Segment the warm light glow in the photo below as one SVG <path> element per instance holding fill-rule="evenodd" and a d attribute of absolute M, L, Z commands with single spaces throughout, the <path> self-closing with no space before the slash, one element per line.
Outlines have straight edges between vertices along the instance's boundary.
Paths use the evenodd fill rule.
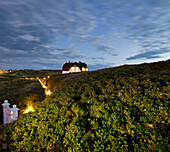
<path fill-rule="evenodd" d="M 80 71 L 79 70 L 79 67 L 76 67 L 76 72 Z"/>
<path fill-rule="evenodd" d="M 11 111 L 11 114 L 13 114 L 13 111 Z"/>
<path fill-rule="evenodd" d="M 62 74 L 68 74 L 70 72 L 68 71 L 62 71 Z"/>
<path fill-rule="evenodd" d="M 50 96 L 52 93 L 50 90 L 45 90 L 45 94 Z"/>
<path fill-rule="evenodd" d="M 76 66 L 75 66 L 71 67 L 72 68 L 68 71 L 71 72 L 81 72 L 80 68 Z"/>
<path fill-rule="evenodd" d="M 11 116 L 11 120 L 13 117 L 14 116 Z"/>
<path fill-rule="evenodd" d="M 40 79 L 38 79 L 40 83 L 45 90 L 45 94 L 50 96 L 52 93 L 52 92 L 48 87 L 48 86 L 43 83 Z"/>
<path fill-rule="evenodd" d="M 24 114 L 30 112 L 34 112 L 35 111 L 32 106 L 28 106 L 26 110 L 23 112 Z"/>
<path fill-rule="evenodd" d="M 47 78 L 50 78 L 50 76 L 47 76 Z"/>

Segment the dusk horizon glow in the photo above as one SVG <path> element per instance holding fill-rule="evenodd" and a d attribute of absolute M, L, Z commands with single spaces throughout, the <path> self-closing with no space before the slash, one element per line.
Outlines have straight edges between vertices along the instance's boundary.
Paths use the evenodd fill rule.
<path fill-rule="evenodd" d="M 30 69 L 37 70 L 42 69 L 61 70 L 64 63 L 69 61 L 73 62 L 77 62 L 81 61 L 86 63 L 90 71 L 100 69 L 112 67 L 127 64 L 132 64 L 149 63 L 170 59 L 170 0 L 133 0 L 129 2 L 126 0 L 119 0 L 115 1 L 111 0 L 96 0 L 92 1 L 88 0 L 43 0 L 45 1 L 37 0 L 15 0 L 0 0 L 0 69 L 8 70 L 9 69 Z"/>

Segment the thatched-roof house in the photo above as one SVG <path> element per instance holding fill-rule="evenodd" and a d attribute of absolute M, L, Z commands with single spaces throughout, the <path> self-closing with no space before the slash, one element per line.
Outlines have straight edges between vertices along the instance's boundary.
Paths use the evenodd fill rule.
<path fill-rule="evenodd" d="M 69 60 L 68 64 L 67 62 L 63 65 L 62 72 L 63 74 L 70 73 L 79 72 L 88 71 L 87 65 L 86 64 L 79 61 L 77 64 L 77 62 L 73 63 L 72 64 Z"/>

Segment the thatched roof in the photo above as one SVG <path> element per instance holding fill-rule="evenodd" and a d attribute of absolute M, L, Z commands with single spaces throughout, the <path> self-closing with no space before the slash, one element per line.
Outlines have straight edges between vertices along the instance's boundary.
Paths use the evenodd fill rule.
<path fill-rule="evenodd" d="M 69 69 L 73 66 L 78 66 L 80 69 L 81 71 L 83 67 L 86 68 L 87 68 L 87 65 L 84 63 L 80 62 L 76 63 L 78 62 L 73 63 L 67 62 L 69 63 L 66 62 L 63 66 L 62 71 L 69 71 Z"/>

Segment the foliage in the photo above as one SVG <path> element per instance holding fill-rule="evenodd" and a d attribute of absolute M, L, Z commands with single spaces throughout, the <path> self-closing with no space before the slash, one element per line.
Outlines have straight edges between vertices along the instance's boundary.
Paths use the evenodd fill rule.
<path fill-rule="evenodd" d="M 20 76 L 19 71 L 15 71 L 18 72 L 18 75 L 13 75 L 14 73 L 10 72 L 12 73 L 4 74 L 0 75 L 0 104 L 1 104 L 5 101 L 3 100 L 9 100 L 9 101 L 11 105 L 16 104 L 18 107 L 19 105 L 20 112 L 19 110 L 19 115 L 21 114 L 23 109 L 26 108 L 27 103 L 33 100 L 34 98 L 34 102 L 38 101 L 42 101 L 45 97 L 44 90 L 41 86 L 38 80 L 27 80 L 24 78 Z M 0 124 L 2 124 L 2 117 L 3 119 L 2 110 L 3 110 L 2 106 L 0 106 Z M 30 100 L 29 101 L 26 99 L 30 98 Z"/>
<path fill-rule="evenodd" d="M 168 107 L 170 96 L 170 90 L 169 86 L 170 72 L 166 69 L 160 67 L 165 64 L 164 62 L 147 65 L 131 66 L 126 66 L 108 69 L 92 72 L 88 72 L 88 74 L 83 74 L 82 77 L 75 81 L 64 83 L 55 92 L 51 97 L 49 97 L 42 103 L 37 104 L 36 111 L 21 115 L 17 122 L 7 127 L 8 133 L 7 131 L 3 131 L 0 138 L 2 146 L 0 150 L 27 151 L 110 151 L 168 151 L 169 147 L 168 141 L 169 133 L 169 121 L 168 117 L 169 111 Z M 170 66 L 168 59 L 165 66 Z M 6 143 L 10 143 L 5 146 L 3 145 Z M 6 140 L 1 140 L 5 137 Z"/>
<path fill-rule="evenodd" d="M 60 74 L 61 72 L 61 70 L 16 70 L 18 71 L 14 71 L 9 73 L 3 74 L 6 75 L 13 76 L 28 77 L 35 77 L 33 78 L 40 77 L 41 78 L 49 75 L 56 74 Z"/>

